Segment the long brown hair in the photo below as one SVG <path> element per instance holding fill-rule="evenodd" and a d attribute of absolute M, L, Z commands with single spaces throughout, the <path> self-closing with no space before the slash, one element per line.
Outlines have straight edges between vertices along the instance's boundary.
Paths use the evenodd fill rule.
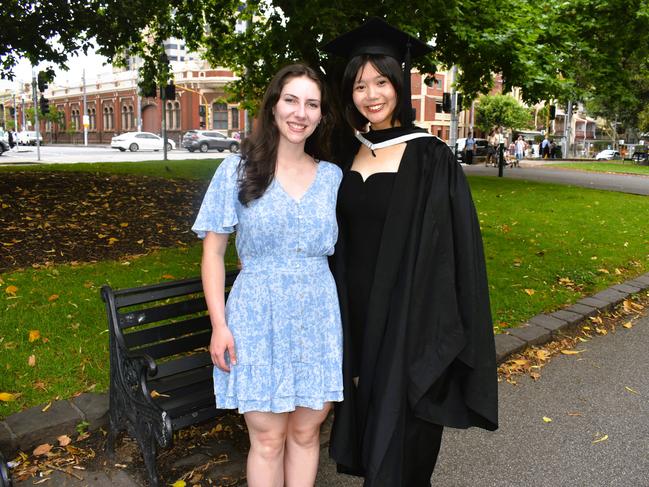
<path fill-rule="evenodd" d="M 306 77 L 316 83 L 320 90 L 321 98 L 320 104 L 322 117 L 314 132 L 308 137 L 305 143 L 305 152 L 317 160 L 328 158 L 330 135 L 333 127 L 334 119 L 325 86 L 315 70 L 303 64 L 292 64 L 279 70 L 270 83 L 265 93 L 259 113 L 257 125 L 251 136 L 244 140 L 242 146 L 242 164 L 239 174 L 239 190 L 238 197 L 240 202 L 245 205 L 262 196 L 274 178 L 279 140 L 279 132 L 273 114 L 273 110 L 279 99 L 283 87 L 290 79 L 298 77 Z"/>

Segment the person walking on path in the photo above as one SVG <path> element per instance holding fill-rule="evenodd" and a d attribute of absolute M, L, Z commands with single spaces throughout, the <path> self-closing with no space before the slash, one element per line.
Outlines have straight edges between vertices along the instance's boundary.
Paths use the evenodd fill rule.
<path fill-rule="evenodd" d="M 376 18 L 328 43 L 324 50 L 348 58 L 341 89 L 343 106 L 347 121 L 355 132 L 340 162 L 345 170 L 338 197 L 340 234 L 332 264 L 338 288 L 344 332 L 344 402 L 336 404 L 329 452 L 342 472 L 364 477 L 364 487 L 429 487 L 445 426 L 460 428 L 476 426 L 490 430 L 497 429 L 497 385 L 493 331 L 480 229 L 468 185 L 460 165 L 447 145 L 429 133 L 412 125 L 409 58 L 429 53 L 431 47 Z"/>
<path fill-rule="evenodd" d="M 469 165 L 473 164 L 473 159 L 476 142 L 472 132 L 471 132 L 466 140 L 464 149 L 465 153 L 464 162 Z"/>
<path fill-rule="evenodd" d="M 324 87 L 315 71 L 301 64 L 284 67 L 277 73 L 266 90 L 255 131 L 242 144 L 242 155 L 230 155 L 219 166 L 206 193 L 193 229 L 203 240 L 202 278 L 212 326 L 210 351 L 214 365 L 214 388 L 217 409 L 236 409 L 245 416 L 251 443 L 247 463 L 247 480 L 250 487 L 310 486 L 314 484 L 319 458 L 319 429 L 334 402 L 343 400 L 342 363 L 342 331 L 336 287 L 328 265 L 337 238 L 336 197 L 342 174 L 337 166 L 323 160 L 333 118 Z M 224 258 L 229 235 L 237 231 L 236 245 L 242 268 L 224 304 Z"/>
<path fill-rule="evenodd" d="M 525 156 L 525 152 L 527 148 L 527 144 L 524 139 L 522 135 L 519 135 L 515 143 L 515 150 L 514 167 L 519 167 L 520 160 L 522 160 Z"/>

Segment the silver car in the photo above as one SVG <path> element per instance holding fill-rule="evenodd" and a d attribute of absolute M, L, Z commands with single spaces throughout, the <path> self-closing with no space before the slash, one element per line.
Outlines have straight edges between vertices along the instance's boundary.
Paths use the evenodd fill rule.
<path fill-rule="evenodd" d="M 189 152 L 193 152 L 197 150 L 201 152 L 207 152 L 212 149 L 219 151 L 228 150 L 233 153 L 238 152 L 240 147 L 240 141 L 236 139 L 227 136 L 215 130 L 190 130 L 184 134 L 182 141 L 182 147 L 186 148 Z"/>

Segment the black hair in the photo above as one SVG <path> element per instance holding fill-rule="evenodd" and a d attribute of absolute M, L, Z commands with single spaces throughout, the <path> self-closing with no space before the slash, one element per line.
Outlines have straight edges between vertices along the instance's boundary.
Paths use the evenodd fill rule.
<path fill-rule="evenodd" d="M 276 168 L 279 139 L 279 131 L 275 121 L 273 110 L 279 99 L 284 85 L 293 78 L 305 77 L 315 82 L 320 90 L 321 99 L 320 103 L 321 119 L 315 130 L 306 140 L 304 151 L 317 160 L 328 159 L 330 136 L 333 127 L 334 117 L 325 85 L 315 70 L 303 64 L 298 63 L 287 66 L 279 70 L 273 78 L 266 90 L 258 115 L 257 123 L 251 135 L 243 141 L 241 149 L 242 155 L 242 165 L 240 169 L 238 182 L 239 186 L 238 199 L 244 206 L 262 196 L 274 178 Z"/>
<path fill-rule="evenodd" d="M 369 121 L 360 113 L 354 104 L 353 97 L 354 86 L 359 72 L 367 63 L 371 63 L 376 70 L 390 81 L 395 91 L 397 97 L 395 109 L 392 115 L 392 126 L 397 121 L 403 124 L 402 115 L 402 103 L 401 103 L 403 83 L 403 71 L 398 61 L 392 57 L 384 55 L 365 54 L 354 57 L 350 59 L 345 69 L 342 82 L 342 94 L 345 120 L 356 130 L 363 130 Z"/>

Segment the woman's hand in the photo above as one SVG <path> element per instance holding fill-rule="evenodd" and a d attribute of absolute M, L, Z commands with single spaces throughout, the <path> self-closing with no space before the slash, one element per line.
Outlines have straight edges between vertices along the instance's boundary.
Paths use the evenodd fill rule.
<path fill-rule="evenodd" d="M 234 339 L 230 329 L 224 325 L 221 325 L 213 327 L 209 349 L 212 361 L 219 369 L 225 372 L 231 372 L 225 357 L 226 350 L 228 354 L 232 365 L 236 365 L 236 357 Z"/>

